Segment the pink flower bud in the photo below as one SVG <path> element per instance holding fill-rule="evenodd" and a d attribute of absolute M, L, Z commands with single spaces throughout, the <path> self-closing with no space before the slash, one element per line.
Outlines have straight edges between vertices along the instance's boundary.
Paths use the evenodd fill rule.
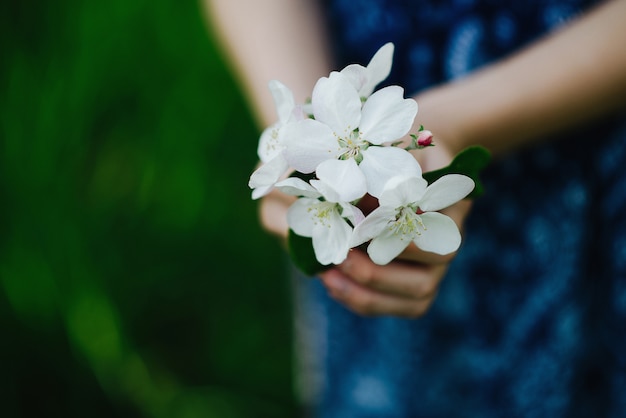
<path fill-rule="evenodd" d="M 424 147 L 431 146 L 433 141 L 433 135 L 431 131 L 427 130 L 423 130 L 418 133 L 417 138 L 417 145 L 421 147 Z"/>

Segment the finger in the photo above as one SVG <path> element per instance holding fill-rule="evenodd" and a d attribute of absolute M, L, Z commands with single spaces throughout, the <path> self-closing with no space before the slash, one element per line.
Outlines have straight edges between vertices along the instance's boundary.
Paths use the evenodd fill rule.
<path fill-rule="evenodd" d="M 394 261 L 384 266 L 380 266 L 372 262 L 366 254 L 358 250 L 354 250 L 349 253 L 347 260 L 336 268 L 363 287 L 392 295 L 401 296 L 416 299 L 430 298 L 436 293 L 439 283 L 447 269 L 447 264 L 430 265 L 398 261 Z"/>
<path fill-rule="evenodd" d="M 420 249 L 412 242 L 407 247 L 395 260 L 399 260 L 411 263 L 419 263 L 427 265 L 441 265 L 448 264 L 456 256 L 456 252 L 444 255 L 440 255 L 435 253 L 427 252 Z"/>
<path fill-rule="evenodd" d="M 287 210 L 295 198 L 292 197 L 277 191 L 273 191 L 269 194 L 262 198 L 259 211 L 262 225 L 267 231 L 280 237 L 285 240 L 287 236 L 289 227 L 287 221 Z"/>
<path fill-rule="evenodd" d="M 332 269 L 322 274 L 321 278 L 331 297 L 352 311 L 361 315 L 368 316 L 394 316 L 408 318 L 417 318 L 425 314 L 434 301 L 436 294 L 418 300 L 410 298 L 386 294 L 364 287 L 353 281 L 340 271 L 336 269 Z"/>
<path fill-rule="evenodd" d="M 440 211 L 442 213 L 452 218 L 456 223 L 458 227 L 462 230 L 463 224 L 465 219 L 470 212 L 472 205 L 472 201 L 468 199 L 464 199 Z"/>

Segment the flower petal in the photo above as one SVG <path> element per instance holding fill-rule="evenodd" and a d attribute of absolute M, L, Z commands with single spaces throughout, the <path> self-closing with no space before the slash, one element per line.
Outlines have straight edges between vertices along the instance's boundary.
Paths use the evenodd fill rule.
<path fill-rule="evenodd" d="M 422 197 L 427 187 L 427 182 L 420 176 L 407 176 L 399 175 L 391 178 L 385 185 L 380 197 L 379 202 L 380 206 L 386 206 L 396 208 L 402 206 L 407 206 L 419 201 Z"/>
<path fill-rule="evenodd" d="M 390 223 L 394 221 L 396 212 L 394 208 L 382 207 L 378 207 L 373 211 L 363 220 L 355 226 L 351 242 L 351 246 L 354 247 L 358 246 L 381 234 L 381 232 L 387 228 Z"/>
<path fill-rule="evenodd" d="M 313 248 L 318 262 L 324 265 L 333 264 L 339 264 L 346 259 L 350 246 L 349 246 L 352 233 L 352 229 L 336 210 L 329 217 L 329 223 L 330 227 L 326 225 L 318 224 L 313 228 L 312 238 L 313 242 Z"/>
<path fill-rule="evenodd" d="M 295 104 L 294 96 L 290 89 L 280 82 L 276 80 L 271 80 L 268 85 L 271 93 L 272 94 L 277 112 L 279 123 L 284 124 L 288 121 L 292 114 Z"/>
<path fill-rule="evenodd" d="M 267 162 L 283 151 L 285 147 L 279 140 L 279 133 L 281 126 L 278 122 L 275 124 L 271 125 L 264 129 L 259 139 L 257 150 L 258 158 L 263 162 Z"/>
<path fill-rule="evenodd" d="M 359 64 L 350 64 L 341 70 L 340 73 L 344 75 L 349 81 L 352 85 L 359 93 L 360 97 L 365 97 L 360 94 L 360 91 L 367 81 L 368 77 L 368 72 L 367 68 Z"/>
<path fill-rule="evenodd" d="M 369 97 L 372 93 L 377 85 L 385 79 L 387 78 L 391 71 L 394 48 L 394 44 L 390 42 L 382 46 L 374 55 L 367 66 L 367 75 L 366 80 L 359 90 L 360 97 Z"/>
<path fill-rule="evenodd" d="M 273 186 L 262 186 L 255 188 L 252 190 L 251 197 L 254 201 L 268 194 L 273 188 Z"/>
<path fill-rule="evenodd" d="M 306 237 L 312 237 L 314 227 L 316 223 L 316 219 L 311 214 L 310 208 L 315 205 L 319 204 L 319 200 L 305 197 L 297 200 L 290 206 L 287 212 L 287 222 L 290 228 L 298 235 Z"/>
<path fill-rule="evenodd" d="M 418 110 L 418 106 L 416 101 L 412 99 L 406 99 L 403 97 L 404 89 L 398 86 L 389 86 L 377 91 L 369 97 L 363 106 L 362 111 L 361 121 L 359 129 L 363 137 L 370 143 L 379 145 L 387 142 L 391 142 L 399 139 L 406 135 L 412 127 Z"/>
<path fill-rule="evenodd" d="M 421 177 L 422 173 L 421 167 L 410 152 L 400 148 L 389 146 L 370 146 L 367 150 L 363 151 L 363 160 L 359 166 L 366 178 L 368 190 L 368 193 L 375 197 L 380 197 L 385 184 L 393 177 L 399 175 L 414 176 Z"/>
<path fill-rule="evenodd" d="M 387 264 L 399 255 L 411 242 L 411 237 L 401 234 L 399 234 L 387 228 L 386 227 L 378 237 L 373 238 L 367 249 L 368 254 L 374 263 L 381 265 Z"/>
<path fill-rule="evenodd" d="M 449 254 L 457 250 L 461 243 L 461 236 L 458 228 L 455 222 L 449 217 L 437 212 L 428 212 L 420 215 L 425 228 L 420 235 L 417 235 L 413 240 L 418 247 L 424 251 L 435 253 L 441 255 Z"/>
<path fill-rule="evenodd" d="M 322 185 L 314 185 L 328 201 L 335 202 L 350 202 L 360 198 L 367 192 L 365 177 L 353 158 L 346 160 L 327 160 L 319 164 L 316 170 L 316 174 L 319 180 Z"/>
<path fill-rule="evenodd" d="M 341 73 L 347 77 L 358 92 L 361 98 L 366 98 L 370 96 L 378 84 L 388 77 L 391 70 L 394 46 L 393 43 L 387 43 L 380 48 L 374 55 L 366 67 L 359 64 L 351 64 L 342 69 Z"/>
<path fill-rule="evenodd" d="M 274 185 L 287 171 L 289 167 L 284 157 L 279 154 L 273 159 L 258 167 L 252 174 L 248 184 L 250 188 L 255 189 L 267 188 L 268 189 L 259 196 L 252 195 L 255 199 L 267 193 Z"/>
<path fill-rule="evenodd" d="M 309 118 L 313 117 L 313 107 L 311 103 L 309 102 L 310 103 L 305 103 L 298 106 L 294 112 L 298 117 L 294 119 L 296 120 L 300 120 L 304 118 Z"/>
<path fill-rule="evenodd" d="M 353 226 L 360 224 L 365 218 L 363 212 L 357 207 L 349 203 L 343 202 L 338 203 L 342 209 L 342 217 L 346 218 L 351 222 Z"/>
<path fill-rule="evenodd" d="M 282 140 L 286 147 L 284 153 L 288 164 L 295 169 L 303 173 L 310 173 L 314 172 L 320 163 L 328 159 L 335 159 L 339 156 L 340 149 L 335 136 L 327 125 L 317 121 L 309 119 L 305 119 L 300 121 L 288 124 L 282 128 L 280 133 Z"/>
<path fill-rule="evenodd" d="M 428 187 L 418 205 L 422 211 L 437 211 L 447 207 L 459 201 L 467 196 L 474 189 L 474 182 L 471 178 L 464 175 L 456 174 L 448 174 L 440 178 L 430 185 Z"/>
<path fill-rule="evenodd" d="M 297 196 L 301 196 L 313 198 L 317 199 L 321 195 L 318 191 L 302 179 L 294 177 L 290 177 L 276 183 L 275 187 L 280 190 L 284 193 L 290 195 Z"/>
<path fill-rule="evenodd" d="M 312 102 L 314 114 L 316 120 L 329 126 L 334 133 L 341 136 L 345 136 L 358 127 L 361 119 L 361 101 L 357 91 L 346 76 L 338 72 L 332 72 L 328 78 L 324 77 L 320 78 L 313 89 L 312 96 Z"/>

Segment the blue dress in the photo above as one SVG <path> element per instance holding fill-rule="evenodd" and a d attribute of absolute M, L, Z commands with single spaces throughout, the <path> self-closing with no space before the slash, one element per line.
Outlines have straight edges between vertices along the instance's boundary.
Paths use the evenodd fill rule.
<path fill-rule="evenodd" d="M 468 221 L 462 246 L 440 288 L 440 293 L 430 311 L 422 319 L 368 318 L 356 316 L 331 299 L 317 280 L 298 279 L 296 302 L 301 393 L 314 415 L 325 418 L 466 417 L 626 417 L 626 124 L 623 117 L 616 117 L 493 162 L 483 176 L 487 193 L 476 201 Z M 592 2 L 580 0 L 531 0 L 512 2 L 489 0 L 329 0 L 324 3 L 335 43 L 338 69 L 351 62 L 367 63 L 375 51 L 387 41 L 395 42 L 394 66 L 388 84 L 400 84 L 411 94 L 436 83 L 459 77 L 532 41 L 589 8 Z"/>

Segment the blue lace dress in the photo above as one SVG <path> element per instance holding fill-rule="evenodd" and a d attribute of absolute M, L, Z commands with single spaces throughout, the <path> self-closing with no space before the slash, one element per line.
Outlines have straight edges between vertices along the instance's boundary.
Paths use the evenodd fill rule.
<path fill-rule="evenodd" d="M 314 415 L 326 418 L 395 417 L 626 417 L 626 124 L 621 116 L 494 162 L 484 174 L 486 195 L 477 200 L 466 226 L 464 243 L 441 287 L 434 306 L 423 319 L 365 318 L 353 314 L 329 298 L 317 280 L 299 279 L 296 300 L 301 392 Z M 409 94 L 437 83 L 461 76 L 524 45 L 592 6 L 584 0 L 529 0 L 513 2 L 490 0 L 329 0 L 324 3 L 335 41 L 338 69 L 351 62 L 366 63 L 381 45 L 392 40 L 396 46 L 393 71 L 388 83 L 403 85 Z"/>

